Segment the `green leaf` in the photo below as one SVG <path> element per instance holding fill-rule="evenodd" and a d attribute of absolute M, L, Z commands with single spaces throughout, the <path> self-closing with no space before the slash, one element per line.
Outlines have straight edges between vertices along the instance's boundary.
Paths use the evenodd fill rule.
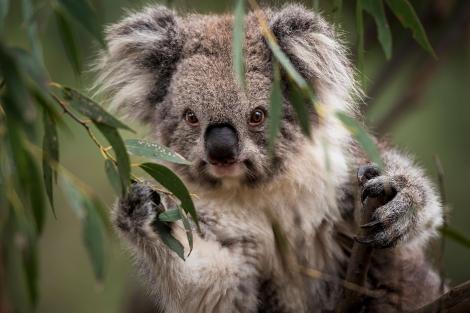
<path fill-rule="evenodd" d="M 181 201 L 181 205 L 186 212 L 191 215 L 192 219 L 196 224 L 199 228 L 196 210 L 188 190 L 184 184 L 178 176 L 165 166 L 159 164 L 151 163 L 144 163 L 139 166 L 150 175 L 165 188 L 172 193 Z"/>
<path fill-rule="evenodd" d="M 40 40 L 39 41 L 37 22 L 33 18 L 34 11 L 33 8 L 33 4 L 31 0 L 22 0 L 22 7 L 23 21 L 26 26 L 27 33 L 29 42 L 35 59 L 39 64 L 43 64 L 43 57 L 42 46 Z"/>
<path fill-rule="evenodd" d="M 436 57 L 435 53 L 428 39 L 425 31 L 413 7 L 408 0 L 386 0 L 388 7 L 392 10 L 394 14 L 405 28 L 411 29 L 414 38 L 421 46 L 425 50 L 435 57 Z"/>
<path fill-rule="evenodd" d="M 44 110 L 43 115 L 44 132 L 43 143 L 43 157 L 42 161 L 43 171 L 43 178 L 46 191 L 54 216 L 56 216 L 54 204 L 53 189 L 53 180 L 57 181 L 57 176 L 56 165 L 59 161 L 59 145 L 57 129 L 55 122 L 48 112 Z"/>
<path fill-rule="evenodd" d="M 83 222 L 83 237 L 85 245 L 92 264 L 95 275 L 98 281 L 102 281 L 104 277 L 104 238 L 103 225 L 98 211 L 99 209 L 95 207 L 94 202 L 89 199 L 84 199 L 84 204 L 87 210 L 87 213 Z"/>
<path fill-rule="evenodd" d="M 298 87 L 291 83 L 289 91 L 290 95 L 290 99 L 297 116 L 302 132 L 306 135 L 310 137 L 311 135 L 311 126 L 310 115 L 308 106 L 309 102 L 301 92 Z"/>
<path fill-rule="evenodd" d="M 366 153 L 370 160 L 374 163 L 381 168 L 383 168 L 383 162 L 378 148 L 374 141 L 371 137 L 356 120 L 342 112 L 336 112 L 336 115 L 346 128 L 358 142 Z"/>
<path fill-rule="evenodd" d="M 97 17 L 93 9 L 90 5 L 87 0 L 59 0 L 59 2 L 71 16 L 73 16 L 77 22 L 93 36 L 105 47 L 105 44 L 98 21 Z"/>
<path fill-rule="evenodd" d="M 378 39 L 381 45 L 385 55 L 387 59 L 390 59 L 392 54 L 392 37 L 390 29 L 385 13 L 383 2 L 382 0 L 360 0 L 365 11 L 367 11 L 374 19 L 377 27 L 378 35 Z"/>
<path fill-rule="evenodd" d="M 161 222 L 157 221 L 153 224 L 157 232 L 165 245 L 166 245 L 173 251 L 183 260 L 184 260 L 184 248 L 182 244 L 175 238 L 173 236 L 171 233 L 171 227 Z"/>
<path fill-rule="evenodd" d="M 180 209 L 178 208 L 172 208 L 174 209 L 169 209 L 159 214 L 158 219 L 163 222 L 174 222 L 181 219 L 182 217 L 180 213 Z"/>
<path fill-rule="evenodd" d="M 95 123 L 96 126 L 105 137 L 111 145 L 113 149 L 116 156 L 118 170 L 121 181 L 122 187 L 122 191 L 125 193 L 130 182 L 130 163 L 126 148 L 122 139 L 117 129 L 102 123 L 96 122 Z"/>
<path fill-rule="evenodd" d="M 268 116 L 269 118 L 269 143 L 270 151 L 273 151 L 274 149 L 275 142 L 279 132 L 281 124 L 282 112 L 283 98 L 282 100 L 281 77 L 279 65 L 276 61 L 273 65 L 273 75 L 274 77 L 271 91 L 270 100 L 270 108 Z"/>
<path fill-rule="evenodd" d="M 8 13 L 9 7 L 9 0 L 0 0 L 0 31 L 2 31 L 3 27 L 4 21 Z"/>
<path fill-rule="evenodd" d="M 124 129 L 132 131 L 133 130 L 121 122 L 113 116 L 104 110 L 99 104 L 77 91 L 69 87 L 56 85 L 62 92 L 62 96 L 66 101 L 70 102 L 71 106 L 82 114 L 88 117 L 94 121 L 112 127 Z"/>
<path fill-rule="evenodd" d="M 104 276 L 104 236 L 103 227 L 104 223 L 100 212 L 99 201 L 95 198 L 91 196 L 76 182 L 71 177 L 63 176 L 63 180 L 62 187 L 72 208 L 75 212 L 82 222 L 84 243 L 91 261 L 94 273 L 97 280 L 101 281 Z"/>
<path fill-rule="evenodd" d="M 340 19 L 342 9 L 343 1 L 341 0 L 334 0 L 333 3 L 333 9 L 332 11 L 334 15 L 334 18 L 336 21 Z"/>
<path fill-rule="evenodd" d="M 61 40 L 68 59 L 74 71 L 77 75 L 80 74 L 81 68 L 81 62 L 78 48 L 77 47 L 75 35 L 69 22 L 66 15 L 63 12 L 60 7 L 54 6 L 54 12 L 56 19 Z"/>
<path fill-rule="evenodd" d="M 27 167 L 29 175 L 29 180 L 27 185 L 29 194 L 30 204 L 32 210 L 33 216 L 35 220 L 37 232 L 41 234 L 44 226 L 45 220 L 45 211 L 43 190 L 42 181 L 39 169 L 31 155 L 27 154 L 28 163 L 28 167 Z"/>
<path fill-rule="evenodd" d="M 470 239 L 466 237 L 463 233 L 456 229 L 449 226 L 445 226 L 440 229 L 440 230 L 443 235 L 465 247 L 470 249 Z"/>
<path fill-rule="evenodd" d="M 180 212 L 180 215 L 182 219 L 183 225 L 185 229 L 190 250 L 188 255 L 192 252 L 193 246 L 193 237 L 191 225 L 189 220 L 186 215 L 181 208 L 178 208 Z"/>
<path fill-rule="evenodd" d="M 356 45 L 357 45 L 356 51 L 357 55 L 357 66 L 360 77 L 360 81 L 362 86 L 364 86 L 364 82 L 365 78 L 364 73 L 364 31 L 363 12 L 362 1 L 358 0 L 356 3 L 356 31 L 357 37 L 356 41 L 357 41 Z"/>
<path fill-rule="evenodd" d="M 122 185 L 118 171 L 113 161 L 106 158 L 105 163 L 105 171 L 108 179 L 115 192 L 120 195 L 124 194 L 123 186 Z"/>
<path fill-rule="evenodd" d="M 244 26 L 245 4 L 245 0 L 237 0 L 234 15 L 233 37 L 232 42 L 233 64 L 234 72 L 241 86 L 245 87 L 245 71 L 243 50 L 243 46 L 245 34 Z"/>
<path fill-rule="evenodd" d="M 166 161 L 179 164 L 183 164 L 187 165 L 191 164 L 191 163 L 178 154 L 169 149 L 164 146 L 154 143 L 149 142 L 144 140 L 136 139 L 129 139 L 125 141 L 126 147 L 129 153 L 134 155 L 151 159 L 158 161 Z"/>

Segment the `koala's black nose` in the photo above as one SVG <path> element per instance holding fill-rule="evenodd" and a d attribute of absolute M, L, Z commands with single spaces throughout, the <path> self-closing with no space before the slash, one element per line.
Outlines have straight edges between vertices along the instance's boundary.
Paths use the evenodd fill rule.
<path fill-rule="evenodd" d="M 220 164 L 224 165 L 231 164 L 235 162 L 238 155 L 238 138 L 237 134 L 235 130 L 231 125 L 227 124 L 215 124 L 208 127 L 205 134 L 205 147 L 209 163 L 214 164 Z"/>

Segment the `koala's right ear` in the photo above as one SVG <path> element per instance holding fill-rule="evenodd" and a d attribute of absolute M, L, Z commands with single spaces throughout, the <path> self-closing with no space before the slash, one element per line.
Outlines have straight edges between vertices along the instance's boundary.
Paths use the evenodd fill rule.
<path fill-rule="evenodd" d="M 106 35 L 108 50 L 102 52 L 95 68 L 99 74 L 94 87 L 97 93 L 104 96 L 111 108 L 130 117 L 139 119 L 145 122 L 150 121 L 154 115 L 156 106 L 164 99 L 173 73 L 180 58 L 183 45 L 183 35 L 180 25 L 181 21 L 174 12 L 162 6 L 149 7 L 138 13 L 132 13 L 122 21 L 107 28 Z"/>

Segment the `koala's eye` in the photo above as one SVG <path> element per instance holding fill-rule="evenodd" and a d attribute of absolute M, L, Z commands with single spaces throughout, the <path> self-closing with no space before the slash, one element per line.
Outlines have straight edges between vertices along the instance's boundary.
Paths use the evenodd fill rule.
<path fill-rule="evenodd" d="M 260 125 L 264 122 L 265 118 L 265 111 L 260 108 L 258 108 L 252 111 L 250 118 L 249 123 L 251 126 L 256 126 Z"/>
<path fill-rule="evenodd" d="M 184 114 L 184 118 L 187 123 L 192 126 L 195 126 L 199 124 L 199 121 L 196 115 L 193 111 L 189 110 L 187 110 Z"/>

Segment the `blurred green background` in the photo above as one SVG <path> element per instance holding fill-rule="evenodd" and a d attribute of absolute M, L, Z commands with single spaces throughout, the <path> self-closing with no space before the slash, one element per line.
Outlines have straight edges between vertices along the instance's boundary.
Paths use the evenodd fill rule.
<path fill-rule="evenodd" d="M 437 61 L 422 50 L 412 39 L 411 33 L 403 28 L 391 14 L 387 12 L 393 35 L 393 56 L 391 61 L 386 60 L 376 38 L 375 25 L 372 18 L 365 13 L 365 27 L 366 51 L 364 67 L 366 94 L 372 97 L 365 97 L 368 126 L 380 133 L 384 129 L 392 142 L 412 154 L 427 170 L 429 175 L 436 181 L 435 154 L 441 158 L 446 174 L 445 179 L 450 207 L 450 221 L 452 225 L 470 237 L 470 118 L 470 26 L 463 12 L 468 12 L 468 1 L 425 0 L 412 2 L 428 33 L 430 40 L 438 55 Z M 48 214 L 45 232 L 40 244 L 40 300 L 38 312 L 46 313 L 120 312 L 132 288 L 134 274 L 129 256 L 116 237 L 109 238 L 106 247 L 107 261 L 106 278 L 103 284 L 96 283 L 82 240 L 80 223 L 59 193 L 57 199 L 57 219 Z M 105 177 L 103 159 L 82 128 L 70 123 L 71 132 L 60 132 L 61 156 L 64 165 L 93 188 L 107 206 L 111 207 L 114 200 L 114 195 Z M 77 79 L 68 62 L 58 34 L 54 17 L 41 16 L 41 38 L 43 42 L 46 66 L 53 81 L 84 89 L 90 85 L 92 74 L 86 73 Z M 447 239 L 445 255 L 446 270 L 452 284 L 470 279 L 470 250 Z M 320 1 L 319 6 L 330 20 L 339 24 L 354 59 L 355 40 L 354 1 L 345 1 L 340 15 L 334 12 L 331 1 Z M 138 9 L 149 1 L 113 0 L 94 0 L 93 3 L 103 24 L 117 21 L 127 9 Z M 21 1 L 11 1 L 11 10 L 7 19 L 5 36 L 10 43 L 28 48 L 21 16 Z M 182 12 L 226 12 L 232 9 L 233 1 L 203 0 L 182 1 L 172 1 L 171 5 Z M 83 31 L 78 34 L 84 67 L 92 61 L 98 45 Z M 277 6 L 282 5 L 282 1 L 264 3 Z M 313 2 L 302 2 L 308 6 L 313 7 Z"/>

